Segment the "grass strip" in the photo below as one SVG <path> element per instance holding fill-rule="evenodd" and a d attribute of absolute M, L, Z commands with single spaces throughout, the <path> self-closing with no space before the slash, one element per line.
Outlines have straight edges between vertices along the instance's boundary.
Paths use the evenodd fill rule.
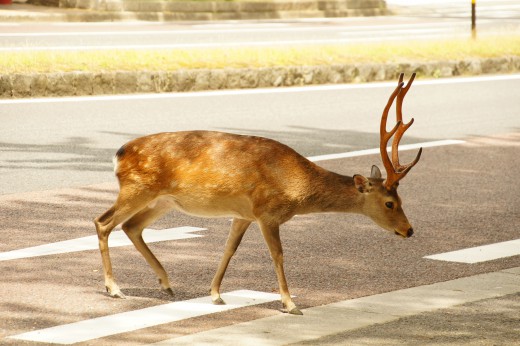
<path fill-rule="evenodd" d="M 446 60 L 456 60 L 472 58 L 490 58 L 506 56 L 520 56 L 520 35 L 502 36 L 484 37 L 477 40 L 463 39 L 376 43 L 370 44 L 275 47 L 191 49 L 114 50 L 82 51 L 34 51 L 1 53 L 0 70 L 3 74 L 84 71 L 94 72 L 115 71 L 137 71 L 141 70 L 158 71 L 173 71 L 186 68 L 192 69 L 251 68 L 286 66 L 308 66 L 338 64 L 416 62 Z"/>

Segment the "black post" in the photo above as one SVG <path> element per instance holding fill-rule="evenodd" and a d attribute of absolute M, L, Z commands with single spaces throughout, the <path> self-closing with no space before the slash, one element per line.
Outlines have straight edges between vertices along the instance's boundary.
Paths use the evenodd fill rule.
<path fill-rule="evenodd" d="M 471 30 L 473 39 L 476 39 L 476 0 L 472 0 L 472 6 L 471 4 L 472 13 Z"/>

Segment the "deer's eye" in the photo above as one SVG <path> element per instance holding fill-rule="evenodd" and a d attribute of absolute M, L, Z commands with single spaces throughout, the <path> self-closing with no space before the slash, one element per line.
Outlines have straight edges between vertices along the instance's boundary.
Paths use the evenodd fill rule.
<path fill-rule="evenodd" d="M 386 202 L 385 204 L 387 208 L 392 209 L 393 209 L 394 205 L 394 203 L 392 202 Z"/>

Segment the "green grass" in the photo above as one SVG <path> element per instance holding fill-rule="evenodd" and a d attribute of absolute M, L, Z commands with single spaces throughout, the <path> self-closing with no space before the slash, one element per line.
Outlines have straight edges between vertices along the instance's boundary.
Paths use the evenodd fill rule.
<path fill-rule="evenodd" d="M 89 71 L 93 72 L 146 70 L 153 71 L 173 71 L 186 68 L 195 69 L 207 68 L 211 69 L 228 68 L 291 66 L 304 66 L 334 64 L 374 63 L 449 60 L 472 58 L 486 58 L 508 56 L 520 56 L 520 36 L 513 35 L 480 38 L 474 41 L 467 39 L 417 41 L 369 44 L 286 47 L 238 48 L 150 50 L 122 50 L 14 52 L 2 53 L 0 61 L 0 71 L 5 74 L 11 73 Z"/>

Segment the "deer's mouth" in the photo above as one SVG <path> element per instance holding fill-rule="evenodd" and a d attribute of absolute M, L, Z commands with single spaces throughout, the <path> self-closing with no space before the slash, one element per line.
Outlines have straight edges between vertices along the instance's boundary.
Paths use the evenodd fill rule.
<path fill-rule="evenodd" d="M 403 238 L 405 238 L 407 237 L 397 231 L 394 231 L 394 234 Z"/>
<path fill-rule="evenodd" d="M 402 237 L 406 239 L 406 238 L 410 238 L 414 233 L 413 228 L 409 228 L 405 233 L 400 232 L 396 230 L 394 230 L 394 233 L 397 235 Z"/>

